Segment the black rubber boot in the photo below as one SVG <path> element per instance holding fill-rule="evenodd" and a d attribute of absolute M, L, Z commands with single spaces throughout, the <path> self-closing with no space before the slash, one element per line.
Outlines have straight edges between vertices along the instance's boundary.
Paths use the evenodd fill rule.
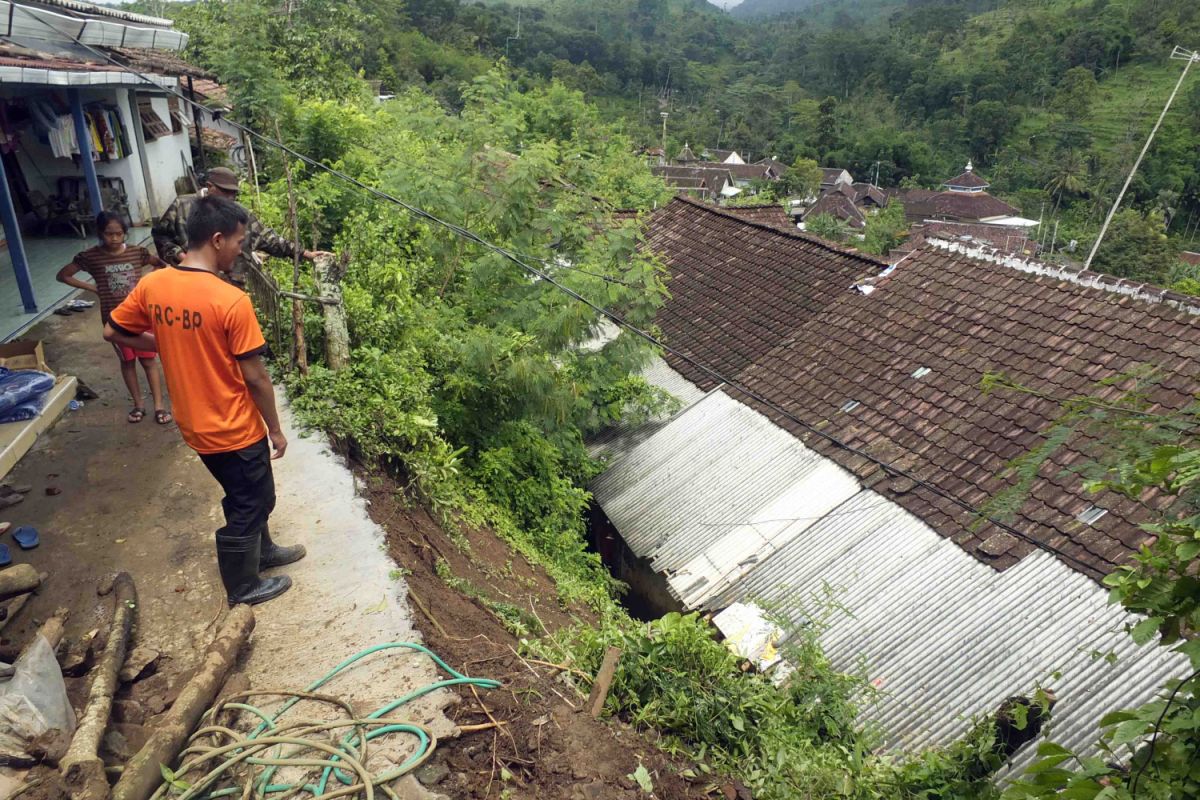
<path fill-rule="evenodd" d="M 268 526 L 264 526 L 261 537 L 261 552 L 259 565 L 260 571 L 293 563 L 300 560 L 306 556 L 306 548 L 302 545 L 281 546 L 272 541 Z"/>
<path fill-rule="evenodd" d="M 252 605 L 268 601 L 286 592 L 293 584 L 288 576 L 261 577 L 258 573 L 259 569 L 261 536 L 227 537 L 218 532 L 217 539 L 217 554 L 219 571 L 226 591 L 229 605 L 248 604 Z"/>

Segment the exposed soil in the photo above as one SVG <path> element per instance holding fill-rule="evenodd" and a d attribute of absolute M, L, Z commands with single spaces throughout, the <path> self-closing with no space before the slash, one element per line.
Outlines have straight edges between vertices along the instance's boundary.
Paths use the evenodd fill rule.
<path fill-rule="evenodd" d="M 650 772 L 656 799 L 677 800 L 710 796 L 704 784 L 693 784 L 678 775 L 688 764 L 673 760 L 656 748 L 652 736 L 616 720 L 595 720 L 584 710 L 585 698 L 555 675 L 555 670 L 526 662 L 515 653 L 519 642 L 483 603 L 467 595 L 476 594 L 529 611 L 530 618 L 550 631 L 592 618 L 586 609 L 565 609 L 557 604 L 555 585 L 541 568 L 532 565 L 490 530 L 465 530 L 466 547 L 455 542 L 420 504 L 406 502 L 404 493 L 392 479 L 363 474 L 372 517 L 385 529 L 391 556 L 411 574 L 404 575 L 418 613 L 413 614 L 427 644 L 452 666 L 469 675 L 502 680 L 504 687 L 474 696 L 470 690 L 460 692 L 461 702 L 446 711 L 461 726 L 489 723 L 483 704 L 503 727 L 470 733 L 440 743 L 434 761 L 450 771 L 430 788 L 455 798 L 537 798 L 541 800 L 581 800 L 648 797 L 629 776 L 643 763 Z M 470 586 L 466 594 L 450 586 L 436 571 L 439 558 L 447 564 L 459 589 Z M 438 778 L 443 769 L 434 766 L 429 777 Z"/>

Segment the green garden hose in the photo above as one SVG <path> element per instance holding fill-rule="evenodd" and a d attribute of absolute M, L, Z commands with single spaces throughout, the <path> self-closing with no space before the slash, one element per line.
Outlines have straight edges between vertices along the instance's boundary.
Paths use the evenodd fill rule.
<path fill-rule="evenodd" d="M 435 751 L 436 739 L 423 725 L 386 716 L 397 708 L 438 689 L 462 684 L 487 689 L 500 687 L 500 681 L 469 677 L 455 670 L 425 646 L 407 641 L 375 645 L 350 657 L 303 690 L 274 689 L 248 691 L 225 697 L 201 717 L 209 722 L 195 732 L 180 755 L 181 765 L 151 798 L 159 800 L 173 787 L 179 794 L 175 800 L 213 800 L 228 797 L 286 800 L 303 792 L 324 800 L 362 795 L 374 800 L 377 785 L 390 799 L 395 796 L 386 785 L 422 764 Z M 316 691 L 361 659 L 378 652 L 403 648 L 423 653 L 451 677 L 413 690 L 361 718 L 347 701 Z M 373 775 L 366 767 L 369 742 L 391 734 L 405 734 L 417 739 L 416 752 L 401 764 Z M 338 707 L 349 717 L 332 721 L 299 720 L 282 725 L 280 718 L 298 703 L 308 700 Z M 250 713 L 261 721 L 246 735 L 217 723 L 222 710 Z M 272 783 L 272 778 L 281 767 L 300 767 L 321 772 L 315 783 Z M 256 696 L 281 696 L 289 698 L 272 713 L 243 701 Z M 351 729 L 336 745 L 312 737 L 343 728 Z M 228 782 L 238 767 L 248 766 L 238 785 L 218 787 L 219 783 Z M 327 791 L 331 775 L 342 786 Z M 300 757 L 301 753 L 314 750 L 320 752 Z M 189 782 L 186 777 L 192 774 L 199 775 Z M 285 755 L 284 747 L 294 748 Z"/>

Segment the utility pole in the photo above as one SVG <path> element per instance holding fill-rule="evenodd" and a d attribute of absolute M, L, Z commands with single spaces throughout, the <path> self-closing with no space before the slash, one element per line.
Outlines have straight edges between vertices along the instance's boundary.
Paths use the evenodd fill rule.
<path fill-rule="evenodd" d="M 1084 270 L 1089 269 L 1110 224 L 1120 206 L 1121 202 L 1153 140 L 1162 124 L 1192 65 L 1200 60 L 1200 53 L 1176 46 L 1170 56 L 1171 60 L 1184 60 L 1185 64 L 1176 85 L 1167 100 L 1139 155 L 1135 161 L 1104 222 L 1084 264 Z"/>
<path fill-rule="evenodd" d="M 669 113 L 665 111 L 661 112 L 660 113 L 662 120 L 662 136 L 661 147 L 664 160 L 666 157 L 667 122 Z"/>
<path fill-rule="evenodd" d="M 512 41 L 516 41 L 520 39 L 521 25 L 521 19 L 522 9 L 519 5 L 518 10 L 518 17 L 516 35 L 511 37 L 506 37 L 505 60 L 509 61 L 509 45 Z"/>

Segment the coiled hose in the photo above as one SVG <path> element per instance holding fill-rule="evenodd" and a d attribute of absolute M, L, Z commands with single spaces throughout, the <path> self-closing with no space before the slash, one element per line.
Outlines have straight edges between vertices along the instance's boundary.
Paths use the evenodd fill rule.
<path fill-rule="evenodd" d="M 362 795 L 368 800 L 374 800 L 376 786 L 392 800 L 396 797 L 387 784 L 419 766 L 432 755 L 438 741 L 425 726 L 387 715 L 409 702 L 443 687 L 466 685 L 487 689 L 500 687 L 499 681 L 462 675 L 425 646 L 407 641 L 375 645 L 350 657 L 303 690 L 275 689 L 242 692 L 222 699 L 202 716 L 202 725 L 191 737 L 180 755 L 181 765 L 173 774 L 164 773 L 165 781 L 151 798 L 159 800 L 168 792 L 178 793 L 174 800 L 206 800 L 227 797 L 285 800 L 303 792 L 325 800 Z M 399 697 L 361 718 L 346 700 L 316 691 L 356 662 L 377 652 L 404 648 L 422 653 L 452 677 L 434 682 Z M 400 765 L 372 774 L 366 767 L 369 742 L 390 734 L 404 734 L 417 738 L 417 751 Z M 304 720 L 280 723 L 280 718 L 299 702 L 306 700 L 336 706 L 348 716 L 334 721 Z M 227 710 L 249 713 L 262 721 L 247 735 L 219 724 L 220 713 Z M 277 783 L 272 781 L 280 767 L 300 767 L 320 774 L 313 782 Z M 261 695 L 289 698 L 272 714 L 243 701 Z M 340 729 L 349 729 L 336 745 L 316 737 Z M 235 770 L 248 765 L 236 786 L 220 786 L 233 781 Z M 331 776 L 341 786 L 329 789 Z M 187 776 L 193 774 L 200 776 L 189 782 Z"/>

